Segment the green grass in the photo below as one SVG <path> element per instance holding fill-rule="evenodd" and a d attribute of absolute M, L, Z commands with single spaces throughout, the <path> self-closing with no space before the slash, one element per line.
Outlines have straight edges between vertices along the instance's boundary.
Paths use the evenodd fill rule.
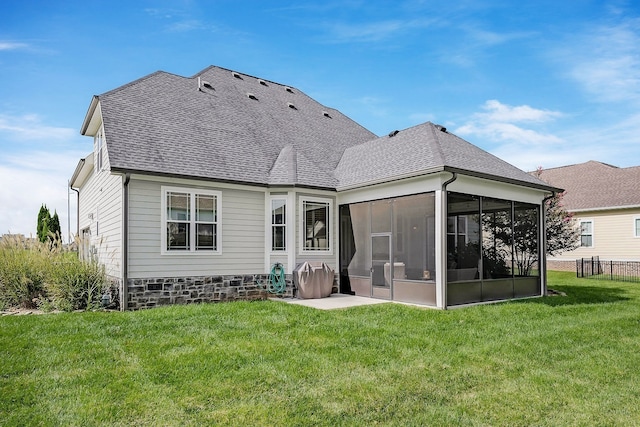
<path fill-rule="evenodd" d="M 324 311 L 272 301 L 179 306 L 124 313 L 91 312 L 0 317 L 0 425 L 328 425 L 460 425 L 464 426 L 527 425 L 639 425 L 640 409 L 640 285 L 573 278 L 571 273 L 550 273 L 551 288 L 567 292 L 567 297 L 553 297 L 443 311 L 388 304 Z"/>

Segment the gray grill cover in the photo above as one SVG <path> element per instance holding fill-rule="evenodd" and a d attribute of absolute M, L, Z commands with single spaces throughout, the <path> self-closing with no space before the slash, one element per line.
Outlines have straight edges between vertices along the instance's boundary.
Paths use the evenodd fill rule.
<path fill-rule="evenodd" d="M 330 296 L 333 287 L 334 273 L 326 263 L 314 262 L 304 262 L 295 268 L 293 274 L 294 284 L 298 290 L 298 297 L 304 299 L 309 299 L 322 298 Z"/>

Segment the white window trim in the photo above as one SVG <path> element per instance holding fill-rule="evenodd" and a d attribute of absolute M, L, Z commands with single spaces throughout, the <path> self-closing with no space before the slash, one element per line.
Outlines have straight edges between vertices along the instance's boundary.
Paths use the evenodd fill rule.
<path fill-rule="evenodd" d="M 640 238 L 640 234 L 637 234 L 637 230 L 636 223 L 638 221 L 640 221 L 640 216 L 636 216 L 633 221 L 632 223 L 633 229 L 632 233 L 635 238 Z"/>
<path fill-rule="evenodd" d="M 299 200 L 298 214 L 299 218 L 299 255 L 333 255 L 335 223 L 335 219 L 333 199 L 317 197 L 301 196 Z M 305 247 L 305 226 L 304 203 L 309 202 L 324 203 L 328 204 L 329 216 L 329 227 L 327 227 L 327 234 L 329 241 L 328 249 L 324 250 L 307 250 Z"/>
<path fill-rule="evenodd" d="M 161 205 L 161 255 L 168 255 L 172 256 L 181 255 L 195 255 L 199 256 L 206 255 L 222 255 L 222 191 L 182 187 L 177 187 L 161 186 L 161 192 L 162 196 Z M 168 250 L 166 246 L 167 234 L 167 192 L 185 193 L 189 194 L 190 208 L 192 214 L 190 220 L 190 246 L 189 250 L 174 251 Z M 216 197 L 216 250 L 196 250 L 195 240 L 197 236 L 195 232 L 196 228 L 195 209 L 196 199 L 195 195 L 207 195 Z"/>
<path fill-rule="evenodd" d="M 101 125 L 94 137 L 95 162 L 96 173 L 101 172 L 104 168 L 104 159 L 105 141 L 103 128 Z"/>
<path fill-rule="evenodd" d="M 578 224 L 580 232 L 580 248 L 594 248 L 595 246 L 595 224 L 593 219 L 589 218 L 584 218 L 586 219 L 580 219 Z M 582 224 L 583 222 L 587 222 L 591 223 L 591 245 L 589 246 L 582 246 Z"/>
<path fill-rule="evenodd" d="M 270 196 L 268 199 L 267 213 L 268 235 L 268 250 L 274 256 L 286 254 L 289 250 L 289 239 L 288 237 L 290 232 L 289 219 L 289 214 L 290 206 L 288 198 L 286 195 L 280 195 L 278 196 Z M 284 224 L 274 224 L 272 216 L 272 205 L 273 201 L 279 201 L 284 201 L 285 211 Z M 275 250 L 273 248 L 273 227 L 277 225 L 280 226 L 284 226 L 285 230 L 284 241 L 285 249 Z"/>

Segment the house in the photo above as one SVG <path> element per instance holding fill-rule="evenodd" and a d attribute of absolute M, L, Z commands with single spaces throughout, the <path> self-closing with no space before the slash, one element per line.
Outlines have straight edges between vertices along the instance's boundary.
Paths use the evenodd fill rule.
<path fill-rule="evenodd" d="M 584 163 L 543 170 L 540 175 L 541 179 L 554 186 L 564 188 L 566 192 L 563 198 L 564 206 L 568 212 L 572 213 L 581 232 L 580 248 L 548 258 L 548 269 L 575 270 L 577 259 L 599 256 L 601 260 L 624 261 L 640 261 L 640 166 L 622 168 L 595 161 L 589 161 Z"/>
<path fill-rule="evenodd" d="M 557 189 L 429 122 L 379 137 L 333 108 L 325 107 L 296 88 L 211 65 L 190 78 L 159 71 L 93 98 L 80 131 L 94 140 L 94 151 L 80 161 L 69 183 L 78 193 L 78 233 L 85 243 L 82 252 L 102 262 L 118 291 L 121 309 L 137 309 L 164 304 L 258 298 L 265 297 L 260 285 L 274 263 L 281 263 L 288 274 L 303 261 L 323 262 L 336 272 L 335 291 L 444 308 L 455 305 L 543 295 L 546 286 L 543 250 L 542 200 Z"/>

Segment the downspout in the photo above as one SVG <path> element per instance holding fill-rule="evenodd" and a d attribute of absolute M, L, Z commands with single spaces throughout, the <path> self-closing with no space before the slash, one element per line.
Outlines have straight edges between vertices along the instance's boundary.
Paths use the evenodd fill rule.
<path fill-rule="evenodd" d="M 450 172 L 453 176 L 442 184 L 442 202 L 444 209 L 444 215 L 442 223 L 439 225 L 441 230 L 444 231 L 440 248 L 444 262 L 441 259 L 440 267 L 445 266 L 440 273 L 442 283 L 443 299 L 443 309 L 447 309 L 447 265 L 446 230 L 448 207 L 447 186 L 452 183 L 457 179 L 457 172 Z"/>
<path fill-rule="evenodd" d="M 541 270 L 544 277 L 542 277 L 542 296 L 545 296 L 547 293 L 547 257 L 546 250 L 547 246 L 546 225 L 546 202 L 556 196 L 556 192 L 552 191 L 551 195 L 543 198 L 542 205 L 542 242 L 540 259 L 541 263 Z"/>
<path fill-rule="evenodd" d="M 79 235 L 79 223 L 80 223 L 79 219 L 80 215 L 79 216 L 80 210 L 80 191 L 81 190 L 73 188 L 70 184 L 69 186 L 71 190 L 76 192 L 77 194 L 77 210 L 76 214 L 77 218 L 76 231 L 76 239 Z"/>
<path fill-rule="evenodd" d="M 128 221 L 129 217 L 128 213 L 129 209 L 129 184 L 131 176 L 130 173 L 126 173 L 124 177 L 123 186 L 123 225 L 122 230 L 123 234 L 122 239 L 122 254 L 123 258 L 122 265 L 122 281 L 120 301 L 120 311 L 127 311 L 128 297 Z"/>

